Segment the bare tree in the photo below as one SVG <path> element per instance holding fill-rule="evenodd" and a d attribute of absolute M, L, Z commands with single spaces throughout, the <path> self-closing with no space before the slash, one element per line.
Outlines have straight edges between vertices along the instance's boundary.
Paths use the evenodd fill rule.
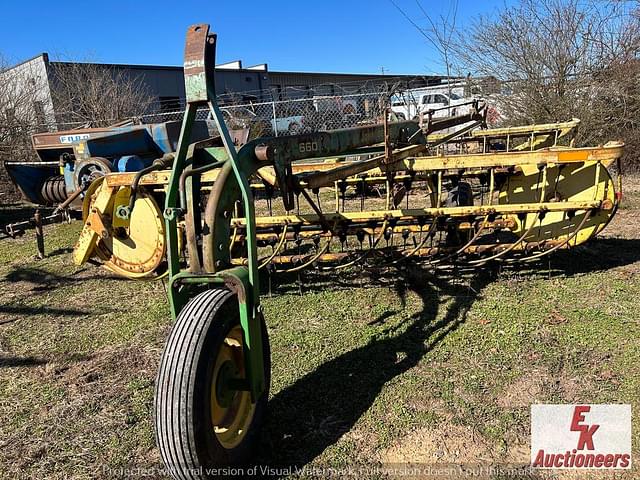
<path fill-rule="evenodd" d="M 107 126 L 121 120 L 146 113 L 150 110 L 154 103 L 154 99 L 146 87 L 142 78 L 134 78 L 123 71 L 109 66 L 93 63 L 59 62 L 52 65 L 52 97 L 56 112 L 56 118 L 59 123 L 76 124 L 84 124 L 92 126 Z"/>
<path fill-rule="evenodd" d="M 453 44 L 452 40 L 456 32 L 457 27 L 456 23 L 457 21 L 458 1 L 454 0 L 450 2 L 446 15 L 440 15 L 435 18 L 432 17 L 423 6 L 420 0 L 416 0 L 416 3 L 423 14 L 428 24 L 428 28 L 425 29 L 426 37 L 432 45 L 438 52 L 445 69 L 447 81 L 448 97 L 451 98 L 451 85 L 453 65 Z"/>
<path fill-rule="evenodd" d="M 446 14 L 442 14 L 434 16 L 429 13 L 420 0 L 415 0 L 416 5 L 421 13 L 423 20 L 415 20 L 393 0 L 389 0 L 402 15 L 426 40 L 439 54 L 441 63 L 445 70 L 447 82 L 448 95 L 451 99 L 451 86 L 454 67 L 456 66 L 454 62 L 454 39 L 457 34 L 457 23 L 458 1 L 454 0 L 450 1 Z"/>
<path fill-rule="evenodd" d="M 95 126 L 106 126 L 131 117 L 147 113 L 157 104 L 145 86 L 142 78 L 133 78 L 121 71 L 102 65 L 90 63 L 57 62 L 49 63 L 44 59 L 37 58 L 12 67 L 0 55 L 0 164 L 9 161 L 37 160 L 30 138 L 34 133 Z M 12 186 L 4 168 L 0 168 L 0 195 L 13 199 L 17 198 L 17 191 Z"/>
<path fill-rule="evenodd" d="M 32 158 L 31 134 L 48 129 L 46 114 L 47 105 L 46 96 L 47 83 L 45 71 L 32 62 L 26 62 L 10 69 L 9 62 L 0 54 L 0 197 L 11 199 L 17 197 L 17 190 L 13 187 L 3 166 L 5 161 L 24 161 Z"/>
<path fill-rule="evenodd" d="M 481 17 L 458 35 L 455 42 L 457 63 L 477 76 L 496 80 L 504 92 L 496 97 L 504 123 L 515 124 L 562 120 L 576 116 L 582 120 L 578 142 L 590 143 L 623 136 L 628 141 L 635 142 L 640 101 L 638 86 L 640 67 L 637 57 L 640 46 L 640 25 L 635 7 L 626 2 L 613 1 L 609 2 L 576 0 L 521 0 L 517 5 L 505 7 L 496 17 Z"/>

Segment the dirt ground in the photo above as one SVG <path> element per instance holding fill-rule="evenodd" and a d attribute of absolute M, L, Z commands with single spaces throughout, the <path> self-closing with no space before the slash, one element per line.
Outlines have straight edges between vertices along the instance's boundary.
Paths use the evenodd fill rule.
<path fill-rule="evenodd" d="M 371 478 L 394 477 L 384 467 L 414 464 L 454 468 L 495 467 L 477 478 L 577 478 L 566 474 L 500 473 L 499 468 L 527 465 L 529 458 L 529 411 L 531 403 L 631 403 L 633 414 L 633 451 L 640 447 L 640 335 L 640 178 L 627 181 L 623 207 L 599 238 L 570 252 L 558 252 L 550 260 L 530 266 L 463 272 L 423 270 L 392 271 L 367 279 L 348 273 L 330 277 L 308 273 L 295 278 L 275 278 L 264 301 L 273 359 L 270 415 L 262 433 L 257 461 L 275 468 L 279 478 L 322 478 L 318 471 L 368 471 Z M 151 423 L 154 377 L 170 323 L 164 283 L 124 281 L 97 266 L 75 267 L 69 256 L 80 225 L 47 226 L 47 258 L 36 261 L 33 235 L 0 244 L 0 478 L 77 479 L 112 478 L 163 478 Z M 19 206 L 0 209 L 3 219 L 19 215 Z M 614 478 L 640 478 L 636 468 Z"/>

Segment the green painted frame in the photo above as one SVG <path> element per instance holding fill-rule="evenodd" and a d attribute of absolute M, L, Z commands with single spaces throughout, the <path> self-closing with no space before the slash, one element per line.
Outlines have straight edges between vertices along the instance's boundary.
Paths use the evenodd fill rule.
<path fill-rule="evenodd" d="M 172 317 L 176 318 L 182 309 L 193 295 L 192 287 L 202 288 L 217 285 L 228 288 L 236 293 L 239 305 L 240 320 L 243 331 L 246 379 L 234 379 L 234 389 L 250 390 L 254 401 L 264 390 L 264 370 L 262 354 L 262 337 L 260 329 L 261 313 L 259 297 L 257 258 L 257 247 L 255 237 L 255 217 L 252 196 L 247 176 L 239 163 L 238 155 L 215 99 L 215 79 L 214 75 L 216 35 L 210 34 L 208 24 L 191 25 L 187 32 L 184 68 L 186 96 L 187 103 L 167 191 L 164 214 L 167 239 L 167 251 L 169 282 L 169 298 Z M 180 178 L 186 170 L 193 167 L 193 149 L 190 143 L 191 133 L 198 107 L 208 106 L 220 133 L 228 158 L 226 164 L 231 165 L 242 196 L 247 222 L 249 267 L 239 267 L 211 274 L 181 271 L 178 222 L 183 215 L 195 215 L 194 211 L 187 212 L 180 202 Z M 198 205 L 194 197 L 200 188 L 194 188 L 194 180 L 191 175 L 185 182 L 187 205 Z"/>

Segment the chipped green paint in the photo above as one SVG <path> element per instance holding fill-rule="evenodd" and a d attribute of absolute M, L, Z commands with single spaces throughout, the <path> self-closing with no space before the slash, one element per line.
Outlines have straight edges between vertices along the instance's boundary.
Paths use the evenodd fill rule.
<path fill-rule="evenodd" d="M 207 79 L 204 70 L 197 74 L 185 75 L 185 86 L 187 102 L 206 101 L 208 97 L 207 94 Z M 185 71 L 186 69 L 186 63 L 185 65 Z"/>

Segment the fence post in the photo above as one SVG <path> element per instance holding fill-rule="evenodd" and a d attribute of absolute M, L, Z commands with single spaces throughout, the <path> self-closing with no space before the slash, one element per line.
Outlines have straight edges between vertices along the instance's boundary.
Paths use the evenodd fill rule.
<path fill-rule="evenodd" d="M 272 106 L 273 122 L 274 132 L 276 137 L 278 137 L 278 128 L 276 114 L 275 101 L 272 101 Z"/>

